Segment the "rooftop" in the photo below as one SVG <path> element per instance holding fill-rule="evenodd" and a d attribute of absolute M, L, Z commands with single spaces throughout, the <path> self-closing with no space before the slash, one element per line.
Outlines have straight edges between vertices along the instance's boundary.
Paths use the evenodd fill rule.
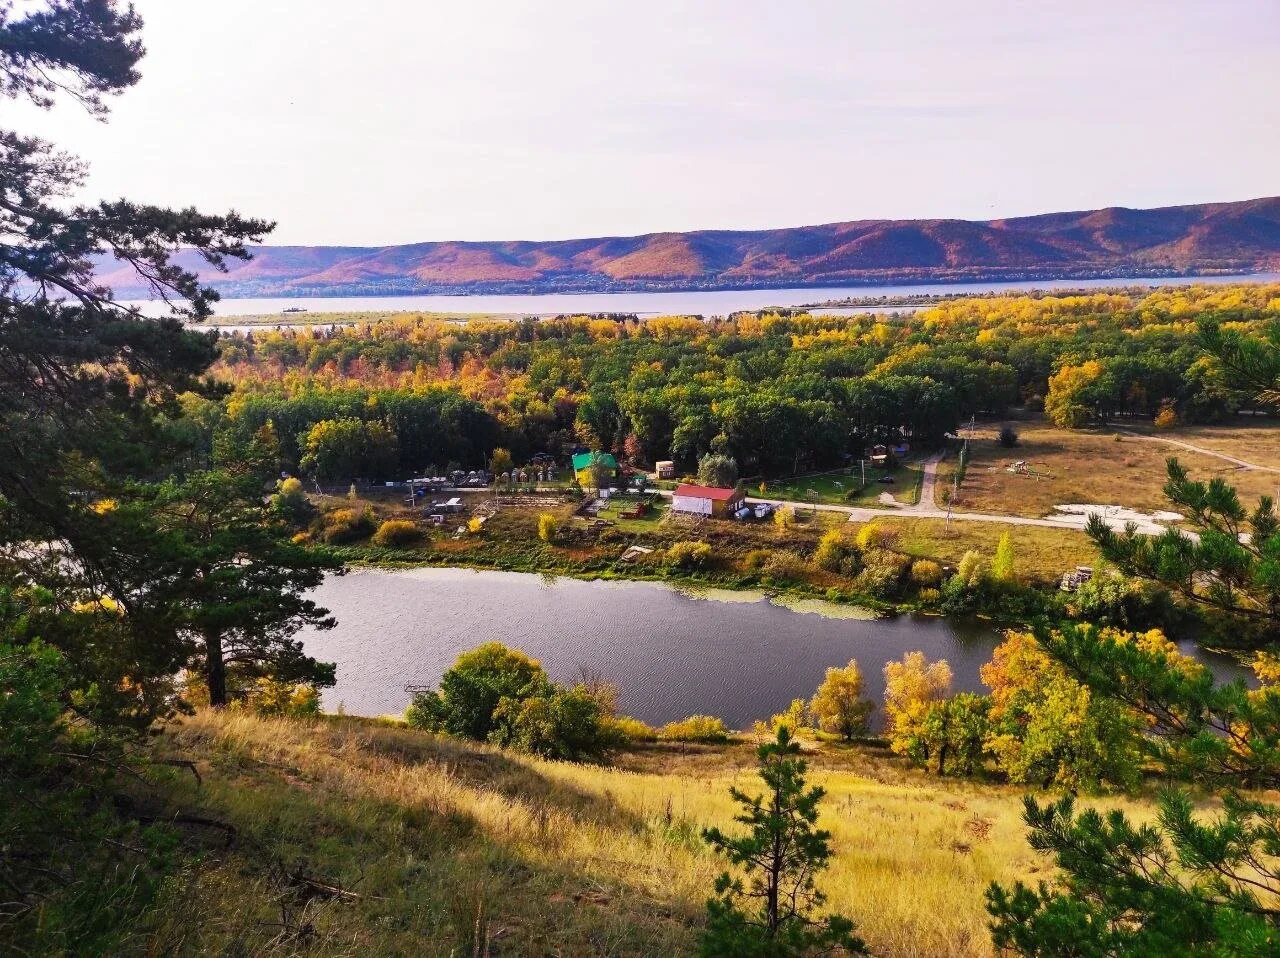
<path fill-rule="evenodd" d="M 674 496 L 698 498 L 707 498 L 719 501 L 726 501 L 732 499 L 739 494 L 735 488 L 712 487 L 690 484 L 680 484 L 675 491 Z"/>

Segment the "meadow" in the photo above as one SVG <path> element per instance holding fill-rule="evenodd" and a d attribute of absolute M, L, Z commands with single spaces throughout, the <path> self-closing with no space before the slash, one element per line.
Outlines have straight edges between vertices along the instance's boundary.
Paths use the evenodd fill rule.
<path fill-rule="evenodd" d="M 196 762 L 203 784 L 176 773 L 162 789 L 164 804 L 233 824 L 237 839 L 174 882 L 157 929 L 162 950 L 230 954 L 292 954 L 307 948 L 330 954 L 398 955 L 646 956 L 692 952 L 713 878 L 724 868 L 698 836 L 705 826 L 733 827 L 729 785 L 755 789 L 753 744 L 655 745 L 619 755 L 615 767 L 550 762 L 363 719 L 335 717 L 305 721 L 202 711 L 166 731 L 155 748 Z M 1050 878 L 1052 867 L 1026 845 L 1018 788 L 928 777 L 878 748 L 808 742 L 812 779 L 828 790 L 820 824 L 833 832 L 834 863 L 821 880 L 832 908 L 853 916 L 874 954 L 892 958 L 991 956 L 982 892 L 991 880 Z M 1100 799 L 1098 804 L 1147 815 L 1146 799 Z"/>

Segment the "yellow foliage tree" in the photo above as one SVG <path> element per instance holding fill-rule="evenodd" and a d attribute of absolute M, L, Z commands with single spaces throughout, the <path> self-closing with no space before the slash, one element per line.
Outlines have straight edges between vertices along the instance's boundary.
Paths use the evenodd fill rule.
<path fill-rule="evenodd" d="M 1065 365 L 1048 379 L 1048 393 L 1045 398 L 1045 414 L 1057 425 L 1064 428 L 1079 428 L 1087 424 L 1092 415 L 1092 409 L 1084 400 L 1086 391 L 1104 374 L 1101 362 L 1091 360 L 1079 365 Z"/>
<path fill-rule="evenodd" d="M 809 710 L 821 731 L 838 735 L 847 741 L 865 733 L 869 716 L 874 704 L 863 697 L 863 677 L 856 660 L 852 658 L 846 666 L 828 668 L 824 680 L 817 690 L 809 705 Z"/>
<path fill-rule="evenodd" d="M 922 651 L 906 652 L 901 661 L 887 663 L 884 668 L 885 686 L 885 700 L 884 705 L 891 748 L 899 754 L 905 754 L 911 740 L 919 730 L 930 705 L 942 699 L 951 691 L 952 671 L 945 659 L 930 663 Z"/>

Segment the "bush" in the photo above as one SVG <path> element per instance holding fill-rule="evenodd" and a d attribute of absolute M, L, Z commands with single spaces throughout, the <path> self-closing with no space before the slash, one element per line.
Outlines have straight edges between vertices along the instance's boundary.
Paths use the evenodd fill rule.
<path fill-rule="evenodd" d="M 301 683 L 280 682 L 270 677 L 260 677 L 241 699 L 232 704 L 250 709 L 258 714 L 272 716 L 307 717 L 317 716 L 321 714 L 319 693 L 314 686 Z"/>
<path fill-rule="evenodd" d="M 862 527 L 856 535 L 856 544 L 861 549 L 889 549 L 898 541 L 898 531 L 886 525 L 874 521 Z"/>
<path fill-rule="evenodd" d="M 374 518 L 371 510 L 366 507 L 365 509 L 343 508 L 334 510 L 325 515 L 323 522 L 322 538 L 328 543 L 347 543 L 368 537 L 374 532 Z"/>
<path fill-rule="evenodd" d="M 1012 425 L 1005 424 L 1000 429 L 997 441 L 1003 448 L 1015 448 L 1019 443 L 1020 438 L 1018 433 Z"/>
<path fill-rule="evenodd" d="M 745 570 L 752 572 L 758 572 L 762 570 L 767 563 L 772 553 L 769 549 L 752 549 L 745 554 L 742 560 L 742 565 Z"/>
<path fill-rule="evenodd" d="M 301 526 L 309 523 L 316 513 L 316 507 L 306 498 L 301 481 L 292 476 L 280 482 L 270 502 L 271 510 L 288 524 L 295 526 Z"/>
<path fill-rule="evenodd" d="M 404 519 L 388 519 L 381 524 L 374 535 L 373 540 L 376 545 L 388 548 L 396 548 L 411 544 L 419 540 L 421 536 L 421 530 L 414 522 Z"/>
<path fill-rule="evenodd" d="M 1159 412 L 1154 420 L 1154 427 L 1160 430 L 1166 430 L 1174 428 L 1178 423 L 1178 416 L 1173 406 L 1165 405 Z"/>
<path fill-rule="evenodd" d="M 761 571 L 772 580 L 803 581 L 810 572 L 809 564 L 799 554 L 786 550 L 771 552 Z"/>
<path fill-rule="evenodd" d="M 830 529 L 822 536 L 814 553 L 813 560 L 818 567 L 827 571 L 851 574 L 855 571 L 858 564 L 858 558 L 854 545 L 848 541 L 844 529 Z"/>
<path fill-rule="evenodd" d="M 942 574 L 941 565 L 931 560 L 921 559 L 913 562 L 910 568 L 910 575 L 912 582 L 921 587 L 935 587 L 940 583 Z"/>
<path fill-rule="evenodd" d="M 538 518 L 538 537 L 544 542 L 552 542 L 555 538 L 559 530 L 559 524 L 555 516 L 549 513 L 541 513 Z"/>
<path fill-rule="evenodd" d="M 651 742 L 656 740 L 658 736 L 658 731 L 643 721 L 629 716 L 619 716 L 607 720 L 615 734 L 630 742 Z"/>
<path fill-rule="evenodd" d="M 622 743 L 622 737 L 610 721 L 602 700 L 583 684 L 569 689 L 555 688 L 551 693 L 521 699 L 504 697 L 493 714 L 494 727 L 488 741 L 549 758 L 576 761 L 601 757 Z"/>
<path fill-rule="evenodd" d="M 709 565 L 712 557 L 712 550 L 709 544 L 699 541 L 681 541 L 672 544 L 665 552 L 665 563 L 672 568 L 693 570 L 705 568 Z"/>
<path fill-rule="evenodd" d="M 485 741 L 495 729 L 495 713 L 504 698 L 520 702 L 529 698 L 550 696 L 554 690 L 539 662 L 518 650 L 511 649 L 497 642 L 489 642 L 459 656 L 452 667 L 444 673 L 438 691 L 416 694 L 404 717 L 410 726 L 442 731 L 479 741 Z"/>
<path fill-rule="evenodd" d="M 726 742 L 729 737 L 729 732 L 722 719 L 703 715 L 694 715 L 681 720 L 669 723 L 657 730 L 658 740 L 671 741 L 714 743 Z"/>

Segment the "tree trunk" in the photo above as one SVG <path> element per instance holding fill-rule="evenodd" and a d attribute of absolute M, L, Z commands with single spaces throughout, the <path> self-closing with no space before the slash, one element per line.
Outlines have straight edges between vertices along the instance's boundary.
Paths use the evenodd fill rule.
<path fill-rule="evenodd" d="M 224 708 L 227 703 L 226 671 L 220 634 L 213 633 L 205 635 L 206 653 L 206 678 L 211 706 L 215 708 Z"/>

